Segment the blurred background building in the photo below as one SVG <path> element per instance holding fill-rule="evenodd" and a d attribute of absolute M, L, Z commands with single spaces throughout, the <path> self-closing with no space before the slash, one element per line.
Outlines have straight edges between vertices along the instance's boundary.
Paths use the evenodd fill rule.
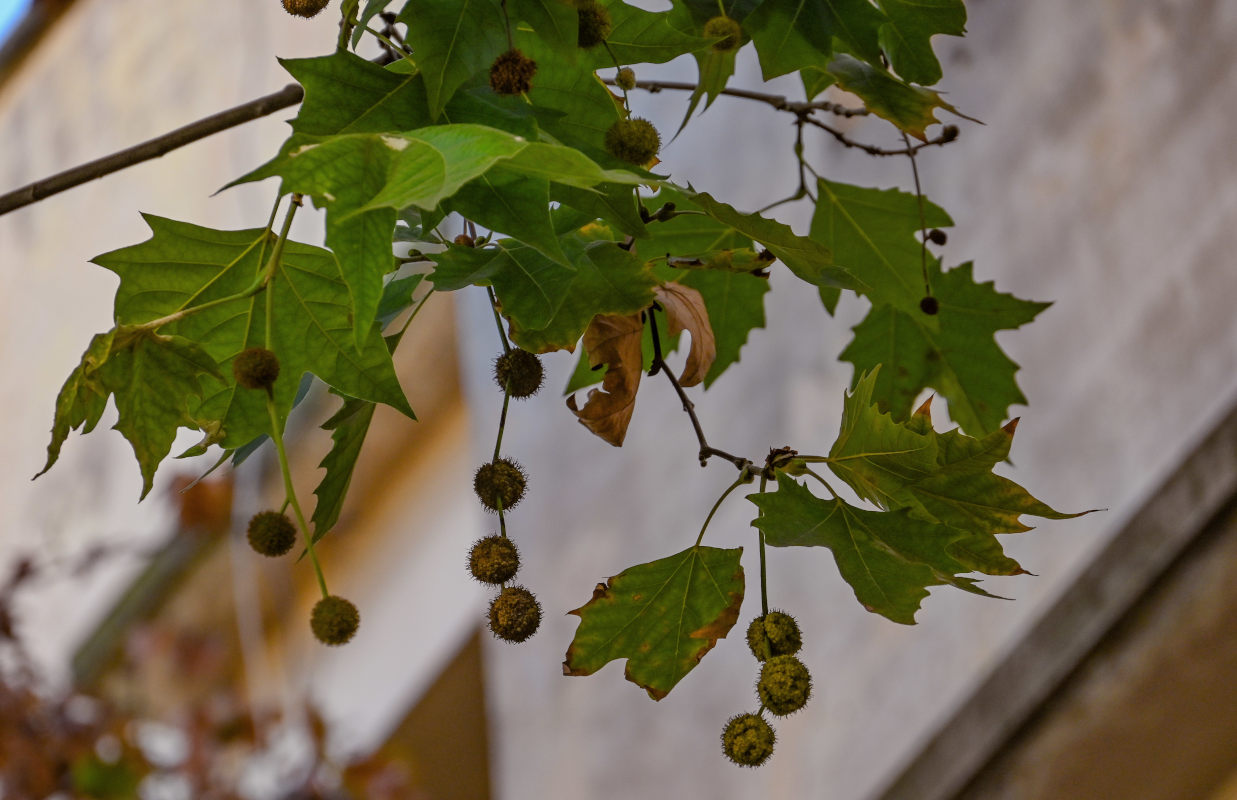
<path fill-rule="evenodd" d="M 501 398 L 488 375 L 498 344 L 482 291 L 433 297 L 400 348 L 396 364 L 420 424 L 379 409 L 342 521 L 322 548 L 333 590 L 353 598 L 365 619 L 357 641 L 337 651 L 317 646 L 304 624 L 316 590 L 306 565 L 261 564 L 243 541 L 248 515 L 282 498 L 273 458 L 263 452 L 184 495 L 177 492 L 212 460 L 167 464 L 146 502 L 128 444 L 115 432 L 69 438 L 58 467 L 38 481 L 56 394 L 92 334 L 110 328 L 114 274 L 86 263 L 92 256 L 148 238 L 138 210 L 219 228 L 261 226 L 276 190 L 271 182 L 212 193 L 277 150 L 291 109 L 0 217 L 0 437 L 7 453 L 0 471 L 0 560 L 33 553 L 48 564 L 77 564 L 101 548 L 113 554 L 87 573 L 65 570 L 20 597 L 19 624 L 52 686 L 81 686 L 152 716 L 186 714 L 224 683 L 239 686 L 251 708 L 318 709 L 338 761 L 380 750 L 407 764 L 419 798 L 831 797 L 846 800 L 974 798 L 1237 798 L 1237 509 L 1237 142 L 1229 122 L 1237 115 L 1237 4 L 1214 0 L 1093 3 L 973 0 L 966 40 L 937 39 L 949 101 L 986 125 L 964 124 L 960 142 L 920 157 L 925 193 L 954 216 L 945 261 L 975 260 L 977 277 L 1022 297 L 1056 302 L 1032 326 L 1001 336 L 1029 401 L 1006 473 L 1058 509 L 1107 511 L 1003 539 L 1010 554 L 1038 575 L 984 581 L 1011 603 L 936 589 L 912 628 L 864 612 L 825 553 L 771 552 L 771 602 L 799 616 L 817 689 L 808 709 L 778 724 L 778 752 L 761 770 L 732 769 L 719 755 L 718 734 L 727 716 L 751 708 L 755 667 L 739 635 L 729 637 L 665 700 L 654 704 L 612 664 L 592 678 L 564 678 L 559 667 L 578 620 L 562 613 L 587 601 L 595 583 L 629 566 L 680 551 L 731 476 L 696 466 L 696 440 L 668 385 L 645 385 L 625 446 L 617 451 L 580 428 L 559 397 L 575 358 L 548 356 L 548 390 L 512 408 L 504 448 L 529 470 L 530 494 L 508 523 L 525 556 L 523 577 L 548 612 L 536 637 L 514 648 L 484 632 L 485 596 L 463 569 L 467 546 L 493 524 L 471 497 L 470 474 L 491 450 Z M 290 19 L 274 0 L 35 0 L 0 52 L 0 193 L 280 88 L 290 81 L 274 59 L 329 52 L 335 18 Z M 754 331 L 739 364 L 696 401 L 702 424 L 716 446 L 751 455 L 788 443 L 824 451 L 833 438 L 852 367 L 835 359 L 866 309 L 854 300 L 827 318 L 815 297 L 775 280 L 766 302 L 768 329 Z M 663 151 L 663 171 L 752 210 L 794 190 L 793 127 L 776 113 L 725 96 Z M 810 159 L 827 177 L 868 186 L 911 186 L 906 159 L 873 159 L 823 138 L 808 141 Z M 291 419 L 298 493 L 310 498 L 330 438 L 315 427 L 339 401 L 322 393 Z M 720 510 L 709 535 L 719 546 L 753 545 L 752 507 L 736 497 Z M 640 114 L 671 130 L 687 98 L 666 92 L 634 97 Z M 211 654 L 210 681 L 175 659 L 178 636 Z M 852 120 L 850 134 L 894 147 L 898 136 L 879 120 Z M 301 213 L 293 236 L 320 244 L 321 218 Z M 692 80 L 694 65 L 676 62 L 639 75 Z M 760 72 L 746 50 L 732 86 L 756 86 Z M 805 232 L 809 208 L 790 205 L 778 216 Z M 255 796 L 281 797 L 276 781 L 254 787 Z"/>

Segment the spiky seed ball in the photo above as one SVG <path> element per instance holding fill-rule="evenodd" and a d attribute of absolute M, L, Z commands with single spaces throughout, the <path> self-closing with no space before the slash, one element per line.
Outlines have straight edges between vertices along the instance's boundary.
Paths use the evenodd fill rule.
<path fill-rule="evenodd" d="M 482 582 L 496 584 L 501 584 L 511 579 L 517 573 L 520 563 L 517 548 L 509 538 L 497 535 L 492 535 L 475 541 L 469 556 L 469 569 L 474 578 Z"/>
<path fill-rule="evenodd" d="M 616 77 L 616 84 L 623 90 L 629 91 L 635 88 L 636 84 L 636 76 L 633 69 L 625 67 L 619 70 Z"/>
<path fill-rule="evenodd" d="M 919 306 L 923 313 L 929 315 L 936 315 L 939 311 L 939 301 L 934 296 L 926 296 L 921 299 Z"/>
<path fill-rule="evenodd" d="M 778 716 L 784 716 L 799 710 L 806 705 L 811 693 L 811 678 L 806 666 L 798 659 L 790 654 L 771 657 L 762 667 L 757 686 L 758 697 L 770 712 Z"/>
<path fill-rule="evenodd" d="M 935 229 L 930 230 L 927 236 L 928 240 L 941 247 L 947 243 L 947 235 L 943 230 L 933 228 Z"/>
<path fill-rule="evenodd" d="M 262 555 L 270 557 L 277 557 L 286 554 L 294 544 L 296 536 L 296 528 L 292 521 L 283 513 L 269 510 L 256 513 L 248 523 L 248 541 L 253 550 Z"/>
<path fill-rule="evenodd" d="M 612 31 L 612 21 L 609 11 L 603 6 L 596 2 L 590 2 L 578 8 L 578 47 L 583 48 L 591 48 L 604 41 Z"/>
<path fill-rule="evenodd" d="M 742 28 L 738 22 L 726 16 L 716 16 L 706 22 L 703 30 L 705 37 L 710 38 L 721 37 L 712 44 L 712 50 L 719 52 L 728 52 L 738 49 L 742 39 Z"/>
<path fill-rule="evenodd" d="M 941 141 L 946 143 L 951 142 L 957 139 L 959 134 L 959 128 L 955 125 L 950 124 L 943 127 L 940 136 Z"/>
<path fill-rule="evenodd" d="M 537 69 L 535 61 L 525 56 L 520 50 L 513 48 L 499 55 L 492 64 L 489 74 L 490 87 L 499 95 L 519 95 L 530 91 L 532 79 Z"/>
<path fill-rule="evenodd" d="M 511 459 L 501 458 L 496 461 L 484 464 L 477 470 L 474 480 L 474 489 L 482 504 L 490 511 L 509 510 L 519 503 L 523 496 L 526 486 L 526 477 L 521 467 Z"/>
<path fill-rule="evenodd" d="M 733 717 L 725 725 L 721 738 L 723 752 L 728 759 L 741 766 L 756 767 L 764 763 L 772 753 L 776 738 L 773 728 L 759 715 L 744 712 Z"/>
<path fill-rule="evenodd" d="M 747 631 L 747 641 L 751 651 L 758 661 L 762 662 L 773 656 L 792 655 L 800 650 L 802 645 L 801 633 L 798 624 L 792 616 L 780 611 L 772 611 L 767 614 L 753 619 Z"/>
<path fill-rule="evenodd" d="M 508 392 L 513 398 L 522 399 L 536 394 L 543 385 L 544 371 L 539 358 L 533 353 L 517 348 L 513 348 L 500 355 L 495 362 L 494 379 L 498 386 Z"/>
<path fill-rule="evenodd" d="M 521 586 L 503 588 L 491 604 L 489 611 L 489 627 L 496 637 L 511 642 L 523 642 L 534 634 L 538 628 L 541 620 L 541 607 L 532 592 Z"/>
<path fill-rule="evenodd" d="M 250 389 L 270 389 L 277 379 L 280 371 L 280 363 L 274 352 L 262 347 L 253 347 L 242 351 L 234 358 L 232 366 L 235 379 L 240 386 Z"/>
<path fill-rule="evenodd" d="M 332 646 L 342 645 L 352 639 L 359 626 L 359 613 L 354 604 L 342 597 L 331 595 L 320 599 L 314 606 L 311 616 L 311 628 L 316 638 L 323 643 Z"/>
<path fill-rule="evenodd" d="M 321 11 L 329 4 L 329 0 L 282 0 L 284 9 L 290 14 L 306 18 L 310 18 L 316 15 Z"/>
<path fill-rule="evenodd" d="M 623 161 L 639 166 L 645 165 L 656 156 L 660 148 L 660 137 L 658 131 L 648 120 L 641 118 L 629 118 L 616 121 L 606 132 L 604 141 L 607 151 Z"/>

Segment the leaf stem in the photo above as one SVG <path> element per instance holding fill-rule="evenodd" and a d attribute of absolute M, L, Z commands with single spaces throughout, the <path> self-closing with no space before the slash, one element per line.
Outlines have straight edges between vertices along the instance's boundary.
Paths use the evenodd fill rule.
<path fill-rule="evenodd" d="M 505 352 L 511 351 L 511 347 L 504 329 L 502 323 L 498 310 L 498 301 L 491 285 L 486 287 L 490 302 L 491 308 L 501 341 Z"/>
<path fill-rule="evenodd" d="M 901 135 L 907 149 L 907 155 L 911 163 L 919 215 L 921 240 L 920 254 L 922 278 L 926 297 L 931 297 L 932 295 L 927 266 L 927 240 L 926 219 L 923 194 L 916 159 L 915 150 L 911 145 L 907 134 L 903 131 Z"/>
<path fill-rule="evenodd" d="M 286 493 L 285 504 L 290 502 L 305 539 L 307 551 L 323 597 L 328 597 L 329 593 L 321 567 L 316 554 L 313 539 L 295 492 L 292 480 L 281 428 L 272 392 L 267 392 L 266 404 L 271 424 L 272 438 L 275 444 Z"/>
<path fill-rule="evenodd" d="M 764 530 L 757 528 L 758 533 L 759 551 L 759 565 L 760 571 L 761 593 L 762 615 L 769 614 L 767 592 L 766 551 L 766 544 Z M 768 478 L 762 472 L 759 488 L 759 493 L 765 493 Z"/>
<path fill-rule="evenodd" d="M 699 547 L 706 531 L 715 514 L 725 499 L 738 487 L 748 482 L 748 476 L 742 473 L 722 494 L 714 504 L 706 517 L 698 536 L 693 547 Z"/>
<path fill-rule="evenodd" d="M 828 482 L 820 475 L 811 469 L 805 467 L 805 473 L 819 481 L 826 488 L 834 499 L 840 501 L 841 499 Z"/>

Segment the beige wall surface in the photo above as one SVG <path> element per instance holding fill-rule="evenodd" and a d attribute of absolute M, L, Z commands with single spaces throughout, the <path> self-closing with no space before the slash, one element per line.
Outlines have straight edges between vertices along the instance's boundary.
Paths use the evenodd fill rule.
<path fill-rule="evenodd" d="M 726 466 L 696 467 L 694 437 L 668 385 L 658 378 L 643 387 L 625 447 L 617 451 L 583 431 L 553 394 L 514 409 L 504 446 L 530 469 L 531 495 L 511 517 L 508 531 L 524 545 L 529 582 L 549 611 L 543 631 L 519 649 L 492 643 L 497 785 L 509 799 L 557 797 L 865 798 L 882 784 L 1168 470 L 1194 437 L 1237 399 L 1237 286 L 1231 258 L 1237 247 L 1237 143 L 1229 125 L 1237 110 L 1231 79 L 1237 65 L 1237 5 L 1221 2 L 977 2 L 970 3 L 969 37 L 962 43 L 940 39 L 949 101 L 986 125 L 963 124 L 959 143 L 921 156 L 925 191 L 955 218 L 945 255 L 948 265 L 974 259 L 977 277 L 1025 298 L 1056 301 L 1036 323 L 999 339 L 1022 368 L 1018 379 L 1029 399 L 1006 473 L 1059 509 L 1107 508 L 1106 512 L 1003 539 L 1009 552 L 1040 577 L 984 579 L 984 587 L 1017 602 L 990 600 L 935 588 L 914 628 L 895 625 L 860 608 L 825 552 L 770 552 L 771 603 L 799 614 L 806 633 L 804 656 L 815 677 L 815 697 L 804 711 L 777 725 L 779 741 L 773 760 L 759 770 L 732 769 L 720 757 L 717 734 L 728 715 L 753 708 L 754 664 L 737 632 L 724 640 L 668 698 L 656 704 L 623 678 L 620 662 L 589 678 L 562 678 L 556 673 L 579 619 L 560 612 L 583 605 L 596 582 L 631 565 L 669 555 L 689 545 L 711 503 L 732 478 Z M 834 361 L 865 305 L 846 301 L 837 320 L 825 318 L 813 296 L 775 279 L 768 307 L 771 330 L 755 333 L 739 364 L 706 393 L 693 392 L 705 431 L 716 446 L 753 456 L 785 443 L 820 452 L 833 441 L 851 366 Z M 754 209 L 794 188 L 789 124 L 750 104 L 723 99 L 663 152 L 660 170 Z M 874 160 L 819 139 L 807 146 L 823 175 L 867 186 L 911 185 L 906 159 Z M 483 368 L 496 343 L 483 306 L 476 306 L 471 344 L 481 459 L 498 409 Z M 751 504 L 735 498 L 715 518 L 708 540 L 719 546 L 744 545 L 749 587 L 757 586 Z M 635 107 L 666 130 L 682 119 L 683 98 L 636 96 Z M 899 139 L 876 121 L 854 127 L 855 136 L 896 148 Z M 564 385 L 571 358 L 552 358 L 551 388 Z M 754 86 L 758 75 L 747 53 L 735 85 Z M 740 625 L 759 612 L 753 592 L 744 607 Z M 784 219 L 800 226 L 804 219 L 788 208 Z M 667 72 L 691 80 L 692 67 Z M 770 152 L 751 153 L 761 136 Z"/>

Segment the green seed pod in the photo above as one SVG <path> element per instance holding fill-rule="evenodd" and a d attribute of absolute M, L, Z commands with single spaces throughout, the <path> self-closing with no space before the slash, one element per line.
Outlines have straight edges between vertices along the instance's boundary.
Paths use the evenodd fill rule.
<path fill-rule="evenodd" d="M 759 699 L 770 712 L 777 716 L 785 716 L 805 707 L 811 692 L 811 678 L 806 666 L 798 659 L 791 655 L 772 656 L 762 667 L 757 687 Z"/>
<path fill-rule="evenodd" d="M 616 85 L 624 90 L 629 91 L 635 88 L 636 84 L 636 76 L 633 69 L 624 67 L 618 71 L 616 78 Z"/>
<path fill-rule="evenodd" d="M 596 2 L 592 2 L 578 7 L 578 46 L 585 49 L 594 47 L 604 41 L 610 33 L 613 26 L 609 11 L 603 6 Z"/>
<path fill-rule="evenodd" d="M 783 612 L 775 610 L 752 620 L 746 634 L 749 647 L 756 659 L 762 662 L 773 656 L 792 655 L 801 650 L 802 642 L 800 628 L 793 617 Z"/>
<path fill-rule="evenodd" d="M 606 131 L 604 143 L 607 151 L 621 160 L 639 166 L 647 165 L 657 154 L 660 148 L 660 136 L 655 127 L 647 120 L 640 118 L 629 118 L 617 121 Z"/>
<path fill-rule="evenodd" d="M 541 608 L 533 593 L 521 586 L 503 588 L 498 596 L 492 601 L 489 611 L 489 626 L 495 636 L 506 641 L 518 643 L 526 640 L 534 634 L 538 628 L 541 620 Z"/>
<path fill-rule="evenodd" d="M 290 14 L 306 18 L 312 18 L 320 12 L 329 4 L 329 0 L 282 0 L 284 9 Z"/>
<path fill-rule="evenodd" d="M 539 358 L 534 354 L 515 347 L 499 356 L 495 363 L 494 379 L 498 386 L 508 392 L 512 398 L 523 399 L 536 394 L 543 385 L 544 371 Z"/>
<path fill-rule="evenodd" d="M 491 511 L 508 510 L 518 504 L 524 495 L 526 484 L 526 477 L 522 469 L 514 460 L 501 458 L 496 461 L 484 464 L 477 470 L 474 480 L 474 489 L 483 506 Z"/>
<path fill-rule="evenodd" d="M 521 95 L 531 90 L 531 81 L 536 72 L 536 63 L 517 49 L 513 48 L 499 55 L 490 67 L 489 78 L 490 86 L 498 95 Z"/>
<path fill-rule="evenodd" d="M 331 595 L 320 599 L 313 608 L 310 621 L 312 630 L 316 638 L 323 643 L 332 646 L 342 645 L 351 640 L 356 633 L 359 626 L 359 613 L 354 604 L 342 597 Z"/>
<path fill-rule="evenodd" d="M 520 564 L 518 551 L 514 543 L 508 538 L 497 535 L 491 535 L 475 542 L 469 554 L 469 569 L 474 578 L 482 582 L 494 584 L 501 584 L 511 579 L 517 572 Z"/>
<path fill-rule="evenodd" d="M 234 377 L 239 385 L 248 389 L 270 389 L 277 379 L 280 371 L 280 363 L 275 353 L 263 347 L 252 347 L 244 350 L 235 357 L 232 364 Z"/>
<path fill-rule="evenodd" d="M 719 52 L 728 52 L 738 49 L 742 40 L 742 28 L 738 22 L 726 16 L 716 16 L 706 22 L 703 31 L 706 38 L 721 38 L 712 45 L 713 50 Z"/>
<path fill-rule="evenodd" d="M 726 723 L 721 737 L 723 754 L 734 763 L 742 766 L 755 767 L 764 763 L 772 753 L 776 738 L 774 730 L 760 715 L 744 713 L 733 717 Z"/>
<path fill-rule="evenodd" d="M 255 514 L 249 522 L 247 535 L 249 543 L 253 550 L 262 555 L 270 557 L 277 557 L 286 554 L 295 542 L 297 530 L 292 521 L 283 513 L 269 510 Z"/>

